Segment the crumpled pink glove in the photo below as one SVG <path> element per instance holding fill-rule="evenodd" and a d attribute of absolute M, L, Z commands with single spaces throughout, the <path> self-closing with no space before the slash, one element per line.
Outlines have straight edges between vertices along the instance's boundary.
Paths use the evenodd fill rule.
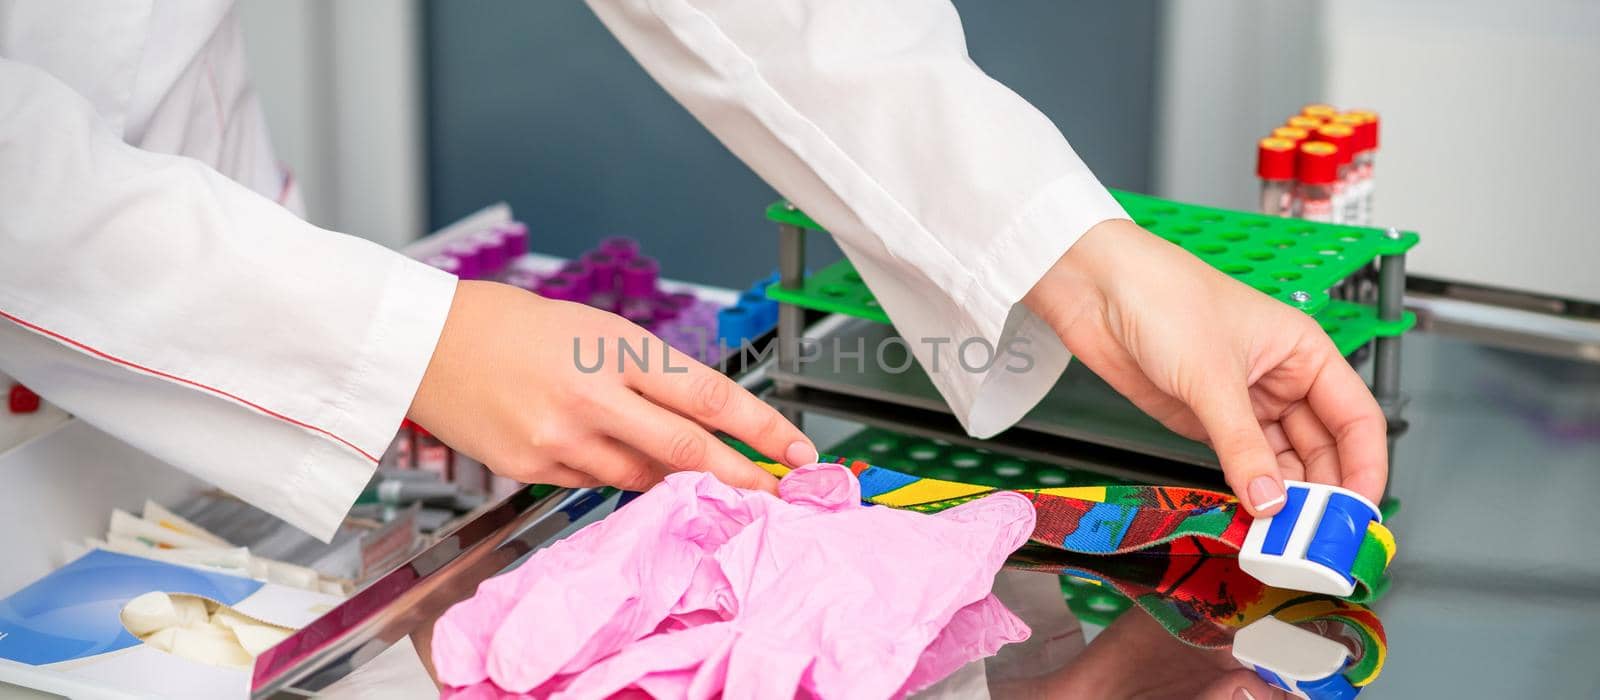
<path fill-rule="evenodd" d="M 658 697 L 766 696 L 899 697 L 936 682 L 965 663 L 1027 637 L 1027 628 L 988 592 L 1004 557 L 1027 540 L 1035 514 L 1025 496 L 999 493 L 932 516 L 860 504 L 856 478 L 842 465 L 820 464 L 797 469 L 780 482 L 780 500 L 761 493 L 734 490 L 701 473 L 679 473 L 606 520 L 540 553 L 492 588 L 487 580 L 476 597 L 451 609 L 436 627 L 433 652 L 440 680 L 457 687 L 489 679 L 502 689 L 553 697 L 604 697 L 634 689 Z M 496 611 L 512 610 L 498 625 Z"/>
<path fill-rule="evenodd" d="M 570 673 L 592 665 L 598 658 L 650 632 L 687 587 L 700 561 L 776 501 L 771 495 L 728 488 L 715 480 L 672 477 L 611 515 L 538 552 L 517 569 L 482 582 L 475 596 L 452 607 L 434 625 L 433 642 L 436 679 L 450 686 L 467 686 L 493 678 L 503 688 L 532 689 L 529 677 L 548 678 L 558 671 Z M 526 656 L 522 647 L 537 639 L 539 654 Z M 629 618 L 650 620 L 633 627 L 627 625 Z"/>

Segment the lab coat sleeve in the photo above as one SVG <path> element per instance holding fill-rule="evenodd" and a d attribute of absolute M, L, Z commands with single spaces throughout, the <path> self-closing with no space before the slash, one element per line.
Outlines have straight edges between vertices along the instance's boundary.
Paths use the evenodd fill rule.
<path fill-rule="evenodd" d="M 1127 216 L 1043 113 L 981 71 L 967 55 L 960 19 L 948 0 L 590 0 L 590 6 L 647 71 L 752 169 L 834 235 L 969 434 L 986 438 L 1010 426 L 1043 397 L 1071 359 L 1060 339 L 1019 301 L 1079 236 L 1099 222 Z"/>
<path fill-rule="evenodd" d="M 407 409 L 432 353 L 454 293 L 454 278 L 369 242 L 315 228 L 281 207 L 192 159 L 141 151 L 113 136 L 86 100 L 52 76 L 25 64 L 0 59 L 0 368 L 87 422 L 228 491 L 322 539 L 330 538 L 371 474 Z"/>

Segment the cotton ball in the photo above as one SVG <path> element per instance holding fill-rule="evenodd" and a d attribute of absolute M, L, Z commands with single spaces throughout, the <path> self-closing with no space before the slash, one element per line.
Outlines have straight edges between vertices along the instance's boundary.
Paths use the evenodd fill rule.
<path fill-rule="evenodd" d="M 166 593 L 153 591 L 141 595 L 129 601 L 124 607 L 121 613 L 121 618 L 124 625 L 133 635 L 142 637 L 164 628 L 180 624 L 182 620 L 173 600 Z"/>
<path fill-rule="evenodd" d="M 240 644 L 236 637 L 230 631 L 206 625 L 195 627 L 175 628 L 170 652 L 179 657 L 203 663 L 220 666 L 249 667 L 252 663 L 253 659 Z"/>
<path fill-rule="evenodd" d="M 290 636 L 291 632 L 280 628 L 251 624 L 240 624 L 232 628 L 233 632 L 241 646 L 254 658 Z"/>

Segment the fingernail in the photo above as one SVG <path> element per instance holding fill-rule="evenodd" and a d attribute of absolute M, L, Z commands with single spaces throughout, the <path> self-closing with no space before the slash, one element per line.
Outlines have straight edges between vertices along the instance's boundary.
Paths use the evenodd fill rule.
<path fill-rule="evenodd" d="M 1284 502 L 1285 498 L 1284 490 L 1279 482 L 1271 476 L 1263 475 L 1257 477 L 1251 481 L 1248 487 L 1248 495 L 1255 510 L 1259 512 Z"/>
<path fill-rule="evenodd" d="M 1238 687 L 1233 694 L 1233 700 L 1256 700 L 1254 696 L 1246 689 L 1242 687 Z"/>
<path fill-rule="evenodd" d="M 790 444 L 785 453 L 786 460 L 791 467 L 799 467 L 817 462 L 819 455 L 818 451 L 809 443 L 802 441 L 797 441 Z"/>

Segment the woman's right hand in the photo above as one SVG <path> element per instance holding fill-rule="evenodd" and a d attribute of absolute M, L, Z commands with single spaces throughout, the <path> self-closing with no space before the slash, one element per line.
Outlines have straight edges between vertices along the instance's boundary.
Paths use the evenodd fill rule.
<path fill-rule="evenodd" d="M 775 460 L 795 467 L 816 461 L 818 454 L 811 442 L 778 412 L 723 375 L 673 350 L 642 328 L 615 315 L 575 303 L 549 300 L 511 286 L 488 282 L 462 281 L 408 416 L 454 448 L 482 462 L 498 474 L 524 482 L 571 486 L 609 485 L 629 490 L 644 490 L 674 471 L 706 471 L 732 486 L 773 490 L 777 480 L 711 434 L 720 429 Z M 620 360 L 619 341 L 645 354 L 645 366 Z"/>

